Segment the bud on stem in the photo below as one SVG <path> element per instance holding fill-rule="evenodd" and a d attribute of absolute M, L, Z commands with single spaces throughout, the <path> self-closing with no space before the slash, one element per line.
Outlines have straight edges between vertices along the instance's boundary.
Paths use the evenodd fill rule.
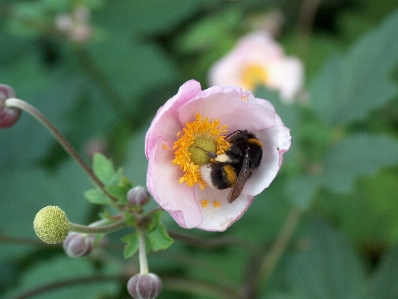
<path fill-rule="evenodd" d="M 6 85 L 0 84 L 0 128 L 8 128 L 14 125 L 18 120 L 21 114 L 21 109 L 10 107 L 7 104 L 7 100 L 15 97 L 15 93 L 14 91 L 10 86 Z"/>

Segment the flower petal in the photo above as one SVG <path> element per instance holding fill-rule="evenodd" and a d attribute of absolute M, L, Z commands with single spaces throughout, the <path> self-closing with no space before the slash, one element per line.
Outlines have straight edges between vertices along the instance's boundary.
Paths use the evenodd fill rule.
<path fill-rule="evenodd" d="M 250 205 L 253 199 L 253 196 L 242 193 L 233 203 L 228 203 L 227 199 L 230 189 L 222 190 L 211 188 L 206 188 L 204 191 L 199 188 L 195 188 L 195 193 L 198 203 L 204 200 L 209 200 L 207 207 L 201 207 L 201 211 L 203 216 L 203 221 L 197 228 L 209 231 L 224 231 L 231 225 L 240 218 Z"/>
<path fill-rule="evenodd" d="M 181 171 L 177 165 L 172 165 L 171 161 L 174 157 L 174 152 L 163 147 L 163 143 L 168 148 L 172 148 L 172 142 L 167 142 L 162 138 L 158 138 L 157 143 L 153 149 L 152 154 L 149 158 L 149 162 L 147 178 L 147 186 L 149 191 L 162 208 L 169 212 L 170 214 L 181 227 L 188 228 L 196 227 L 202 223 L 202 215 L 195 197 L 193 188 L 188 187 L 186 184 L 180 184 L 179 180 L 181 176 Z"/>
<path fill-rule="evenodd" d="M 268 102 L 264 100 L 259 101 L 252 96 L 250 92 L 243 92 L 239 87 L 213 87 L 206 90 L 191 101 L 181 106 L 178 112 L 181 123 L 191 122 L 199 112 L 203 117 L 207 117 L 211 120 L 215 119 L 219 119 L 222 124 L 228 124 L 228 132 L 246 129 L 250 131 L 255 130 L 260 130 L 274 126 L 274 118 L 275 112 L 273 106 Z"/>
<path fill-rule="evenodd" d="M 303 64 L 298 59 L 291 57 L 286 57 L 285 59 L 274 62 L 276 63 L 269 64 L 268 68 L 269 72 L 268 83 L 271 88 L 275 88 L 280 90 L 280 94 L 282 99 L 286 102 L 292 102 L 295 96 L 300 89 L 303 84 L 304 74 Z"/>
<path fill-rule="evenodd" d="M 214 87 L 201 91 L 199 83 L 195 81 L 188 81 L 180 89 L 177 95 L 170 99 L 158 112 L 146 136 L 146 152 L 149 162 L 147 181 L 148 189 L 162 208 L 169 212 L 180 226 L 186 228 L 196 228 L 212 231 L 223 231 L 240 218 L 253 200 L 253 196 L 263 191 L 272 181 L 280 168 L 283 153 L 290 148 L 290 133 L 274 110 L 273 106 L 267 101 L 255 98 L 250 92 L 243 92 L 241 88 L 224 86 Z M 209 118 L 210 121 L 219 120 L 221 125 L 227 125 L 230 133 L 236 130 L 247 130 L 255 134 L 262 144 L 263 158 L 258 168 L 247 181 L 240 196 L 229 204 L 227 200 L 231 188 L 224 190 L 208 187 L 203 190 L 197 185 L 190 187 L 184 183 L 179 183 L 183 173 L 179 166 L 171 164 L 175 156 L 175 152 L 172 148 L 177 138 L 177 133 L 188 127 L 188 124 L 195 120 L 198 113 L 204 118 Z"/>
<path fill-rule="evenodd" d="M 253 195 L 256 195 L 260 193 L 271 184 L 278 172 L 282 162 L 282 156 L 290 147 L 291 141 L 290 130 L 284 126 L 279 116 L 275 113 L 275 126 L 265 130 L 255 131 L 256 136 L 262 142 L 263 154 L 261 163 L 259 167 L 252 175 L 245 185 L 243 192 Z"/>
<path fill-rule="evenodd" d="M 149 159 L 159 136 L 162 136 L 166 140 L 175 140 L 177 134 L 182 128 L 182 124 L 178 121 L 177 112 L 179 107 L 190 100 L 201 92 L 201 88 L 200 83 L 194 80 L 190 80 L 183 84 L 179 89 L 178 93 L 168 101 L 159 109 L 148 130 L 145 141 L 145 153 L 147 158 Z"/>

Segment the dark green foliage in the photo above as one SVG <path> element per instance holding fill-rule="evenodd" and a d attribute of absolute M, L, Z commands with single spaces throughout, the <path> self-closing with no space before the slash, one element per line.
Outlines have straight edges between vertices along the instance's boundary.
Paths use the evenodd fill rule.
<path fill-rule="evenodd" d="M 12 85 L 17 95 L 42 111 L 70 141 L 93 169 L 115 202 L 91 182 L 44 128 L 24 112 L 15 127 L 0 132 L 0 298 L 11 298 L 27 290 L 54 282 L 94 275 L 113 278 L 105 281 L 44 292 L 37 298 L 126 298 L 126 273 L 137 271 L 136 257 L 131 258 L 138 250 L 139 236 L 134 227 L 140 219 L 126 210 L 128 229 L 105 237 L 98 255 L 72 260 L 64 255 L 60 247 L 49 248 L 36 241 L 32 225 L 35 213 L 46 205 L 58 205 L 66 212 L 70 221 L 83 224 L 90 223 L 100 210 L 103 219 L 111 219 L 114 206 L 102 211 L 105 205 L 127 205 L 126 194 L 133 185 L 145 185 L 147 162 L 144 153 L 144 135 L 158 108 L 177 92 L 179 86 L 189 79 L 196 79 L 206 88 L 207 70 L 216 60 L 229 51 L 239 37 L 250 29 L 255 16 L 274 8 L 280 8 L 285 14 L 285 25 L 278 38 L 288 54 L 300 57 L 306 66 L 305 90 L 292 105 L 279 100 L 278 92 L 259 86 L 255 92 L 256 97 L 268 99 L 291 132 L 293 145 L 285 155 L 280 172 L 271 186 L 258 196 L 243 217 L 223 234 L 180 229 L 167 213 L 156 212 L 148 223 L 144 223 L 150 269 L 164 280 L 164 290 L 159 298 L 239 298 L 252 298 L 293 299 L 316 298 L 392 299 L 398 297 L 398 203 L 398 112 L 398 6 L 395 0 L 371 1 L 321 1 L 311 31 L 301 23 L 299 1 L 127 0 L 84 0 L 80 2 L 90 8 L 93 37 L 85 43 L 74 42 L 54 29 L 54 20 L 58 14 L 71 12 L 76 1 L 60 0 L 34 1 L 1 1 L 0 6 L 0 83 Z M 252 281 L 261 276 L 264 259 L 277 240 L 291 209 L 297 209 L 302 213 L 296 229 L 270 277 L 257 282 Z M 90 156 L 86 147 L 93 138 L 105 141 L 103 155 Z M 148 208 L 158 207 L 152 200 Z"/>

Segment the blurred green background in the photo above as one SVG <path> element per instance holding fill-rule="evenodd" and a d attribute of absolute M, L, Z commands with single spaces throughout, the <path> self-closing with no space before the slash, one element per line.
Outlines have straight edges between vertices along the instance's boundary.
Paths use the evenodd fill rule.
<path fill-rule="evenodd" d="M 283 104 L 275 92 L 259 86 L 254 95 L 271 101 L 292 135 L 292 148 L 285 154 L 282 168 L 272 185 L 257 197 L 244 216 L 224 233 L 185 231 L 177 226 L 169 215 L 163 214 L 163 223 L 178 238 L 168 250 L 149 254 L 150 270 L 163 278 L 164 288 L 160 298 L 384 298 L 398 299 L 398 2 L 393 0 L 275 0 L 271 1 L 169 0 L 61 0 L 9 1 L 1 0 L 0 5 L 0 83 L 12 86 L 19 97 L 41 110 L 63 132 L 89 164 L 91 148 L 100 148 L 137 185 L 145 186 L 147 161 L 144 154 L 144 135 L 157 109 L 177 92 L 179 86 L 189 79 L 197 79 L 206 89 L 208 68 L 232 48 L 239 37 L 255 29 L 267 13 L 279 12 L 284 20 L 278 40 L 284 47 L 287 54 L 299 57 L 305 65 L 305 85 L 306 103 Z M 47 246 L 35 236 L 32 224 L 35 214 L 45 205 L 57 205 L 63 208 L 71 222 L 86 224 L 96 220 L 101 207 L 90 205 L 82 193 L 91 187 L 90 181 L 43 127 L 25 112 L 14 127 L 0 132 L 0 298 L 31 298 L 23 292 L 54 284 L 58 288 L 37 293 L 36 298 L 129 298 L 126 289 L 127 273 L 137 272 L 137 259 L 123 260 L 123 243 L 119 240 L 127 231 L 108 235 L 107 242 L 88 257 L 77 259 L 67 258 L 60 246 Z M 83 8 L 78 36 L 59 31 L 60 17 Z M 274 268 L 268 265 L 269 260 L 277 261 Z M 186 234 L 195 239 L 187 241 Z"/>

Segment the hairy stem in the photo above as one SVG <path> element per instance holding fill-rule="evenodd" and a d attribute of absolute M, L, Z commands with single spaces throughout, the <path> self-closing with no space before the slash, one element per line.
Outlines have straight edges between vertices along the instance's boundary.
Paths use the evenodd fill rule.
<path fill-rule="evenodd" d="M 127 281 L 128 277 L 124 275 L 111 275 L 107 276 L 99 275 L 94 276 L 86 277 L 80 277 L 71 279 L 67 279 L 60 281 L 51 283 L 34 288 L 20 294 L 11 299 L 24 299 L 31 298 L 37 295 L 42 294 L 61 289 L 62 288 L 79 285 L 93 283 L 112 281 Z"/>
<path fill-rule="evenodd" d="M 65 150 L 78 164 L 86 173 L 89 177 L 108 197 L 112 199 L 113 202 L 117 202 L 117 199 L 115 198 L 106 191 L 104 185 L 91 169 L 79 155 L 77 152 L 68 141 L 56 127 L 38 110 L 34 107 L 28 103 L 22 100 L 14 98 L 10 98 L 5 101 L 5 105 L 8 107 L 12 107 L 21 109 L 27 112 L 37 120 L 45 127 L 46 127 L 62 146 Z"/>
<path fill-rule="evenodd" d="M 73 223 L 69 222 L 69 227 L 70 231 L 87 234 L 95 234 L 108 233 L 116 231 L 126 226 L 126 225 L 123 218 L 111 224 L 102 226 L 86 226 Z"/>
<path fill-rule="evenodd" d="M 146 243 L 145 236 L 143 230 L 139 227 L 137 227 L 137 229 L 139 237 L 139 256 L 140 270 L 140 274 L 148 274 L 149 272 L 147 259 L 146 252 Z"/>
<path fill-rule="evenodd" d="M 274 269 L 287 247 L 299 222 L 301 215 L 301 209 L 293 208 L 290 212 L 286 219 L 285 223 L 277 238 L 275 242 L 263 259 L 261 263 L 261 266 L 258 278 L 257 285 L 263 284 L 271 275 Z"/>

